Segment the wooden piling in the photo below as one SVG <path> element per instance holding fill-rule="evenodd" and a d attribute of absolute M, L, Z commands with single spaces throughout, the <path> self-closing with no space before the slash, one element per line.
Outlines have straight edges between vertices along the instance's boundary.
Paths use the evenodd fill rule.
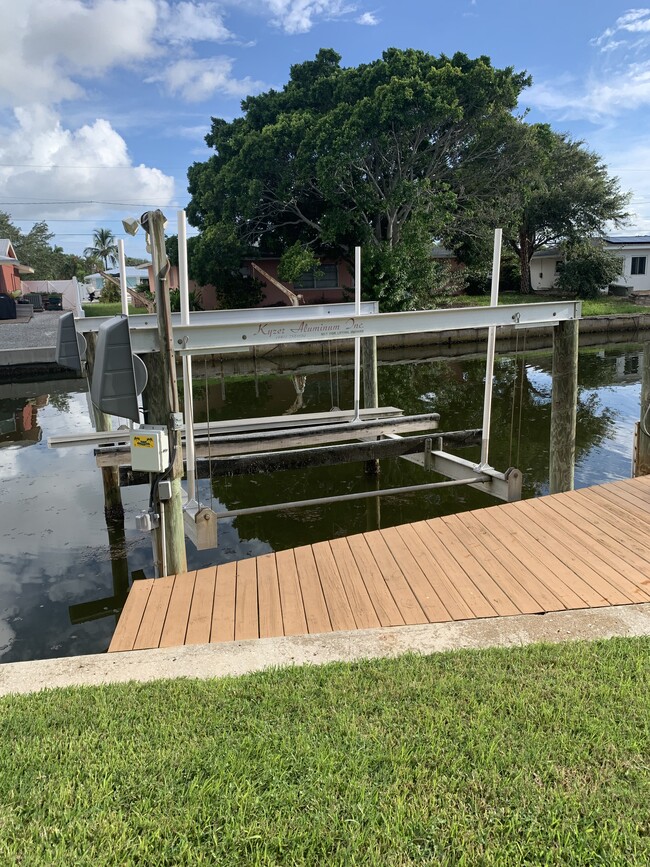
<path fill-rule="evenodd" d="M 650 343 L 646 341 L 643 345 L 642 379 L 641 386 L 640 423 L 638 437 L 637 459 L 635 469 L 635 476 L 650 475 L 650 437 L 644 432 L 650 429 Z"/>
<path fill-rule="evenodd" d="M 377 340 L 374 336 L 361 339 L 361 351 L 363 399 L 364 408 L 378 408 L 377 344 Z M 378 459 L 372 459 L 365 462 L 365 470 L 367 475 L 380 475 L 380 464 Z"/>
<path fill-rule="evenodd" d="M 101 467 L 104 496 L 104 510 L 107 523 L 124 520 L 124 513 L 119 480 L 119 469 L 112 467 Z M 86 376 L 89 390 L 93 375 L 97 336 L 96 332 L 87 332 L 86 337 Z M 92 407 L 94 418 L 95 427 L 97 431 L 108 431 L 112 430 L 111 416 L 103 412 L 93 405 Z"/>
<path fill-rule="evenodd" d="M 574 489 L 575 446 L 577 401 L 578 345 L 579 325 L 578 320 L 560 321 L 554 329 L 553 351 L 550 449 L 549 486 L 551 494 L 564 492 Z"/>
<path fill-rule="evenodd" d="M 171 471 L 167 477 L 171 484 L 171 499 L 164 503 L 161 522 L 164 526 L 166 574 L 185 573 L 187 568 L 182 501 L 181 479 L 183 474 L 183 457 L 180 432 L 172 423 L 172 416 L 180 411 L 177 386 L 176 370 L 167 276 L 168 268 L 164 235 L 164 215 L 158 210 L 147 213 L 147 230 L 151 239 L 152 259 L 160 351 L 150 356 L 147 363 L 151 378 L 147 385 L 147 423 L 168 425 L 170 449 L 175 455 Z M 160 514 L 160 502 L 156 504 Z"/>

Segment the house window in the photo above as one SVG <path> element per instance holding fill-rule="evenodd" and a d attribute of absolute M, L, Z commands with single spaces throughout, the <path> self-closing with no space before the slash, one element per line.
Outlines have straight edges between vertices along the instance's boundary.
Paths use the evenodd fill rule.
<path fill-rule="evenodd" d="M 311 271 L 303 273 L 297 280 L 293 281 L 294 289 L 317 289 L 338 288 L 338 268 L 336 264 L 321 264 L 315 269 Z"/>
<path fill-rule="evenodd" d="M 645 275 L 646 271 L 646 256 L 633 256 L 631 260 L 631 275 Z"/>

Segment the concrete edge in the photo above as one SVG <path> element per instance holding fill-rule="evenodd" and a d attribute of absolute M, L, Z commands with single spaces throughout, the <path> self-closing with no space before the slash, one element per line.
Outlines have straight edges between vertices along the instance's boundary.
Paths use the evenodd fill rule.
<path fill-rule="evenodd" d="M 650 636 L 650 603 L 551 613 L 543 615 L 524 615 L 477 620 L 243 641 L 10 663 L 0 666 L 0 695 L 25 694 L 53 688 L 120 683 L 131 681 L 142 682 L 181 677 L 199 679 L 240 675 L 269 668 L 395 657 L 410 652 L 426 655 L 450 650 L 498 647 L 515 647 L 542 642 L 558 643 L 567 641 Z"/>

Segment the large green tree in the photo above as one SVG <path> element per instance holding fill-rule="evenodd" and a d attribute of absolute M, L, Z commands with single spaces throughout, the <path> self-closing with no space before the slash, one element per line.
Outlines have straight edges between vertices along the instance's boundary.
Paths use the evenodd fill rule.
<path fill-rule="evenodd" d="M 530 262 L 535 252 L 550 245 L 567 244 L 574 250 L 589 239 L 603 234 L 608 224 L 621 225 L 627 219 L 626 206 L 629 196 L 621 191 L 618 179 L 610 176 L 600 157 L 588 149 L 583 142 L 553 130 L 546 124 L 528 124 L 511 117 L 500 132 L 502 143 L 497 162 L 501 161 L 500 178 L 489 195 L 485 195 L 483 178 L 496 164 L 491 154 L 465 163 L 457 174 L 457 199 L 463 204 L 457 210 L 454 222 L 447 227 L 445 240 L 468 264 L 489 263 L 493 229 L 499 225 L 504 231 L 504 241 L 519 259 L 522 294 L 531 292 Z"/>
<path fill-rule="evenodd" d="M 341 68 L 339 55 L 331 49 L 321 49 L 314 60 L 292 66 L 289 81 L 281 91 L 272 90 L 242 101 L 243 115 L 232 121 L 214 118 L 206 141 L 216 152 L 207 162 L 194 164 L 189 171 L 189 220 L 202 231 L 194 250 L 203 277 L 214 283 L 246 250 L 278 255 L 297 244 L 315 252 L 351 258 L 354 245 L 364 246 L 364 286 L 388 309 L 415 307 L 424 302 L 436 274 L 430 262 L 430 241 L 439 235 L 455 205 L 454 175 L 466 159 L 487 157 L 496 140 L 493 135 L 486 136 L 483 148 L 476 143 L 509 116 L 529 78 L 511 68 L 495 69 L 486 57 L 471 59 L 463 54 L 435 57 L 422 51 L 389 49 L 377 61 L 350 68 Z"/>

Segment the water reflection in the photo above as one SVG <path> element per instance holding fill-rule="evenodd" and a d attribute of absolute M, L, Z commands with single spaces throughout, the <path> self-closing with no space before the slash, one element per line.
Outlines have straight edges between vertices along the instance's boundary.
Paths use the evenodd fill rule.
<path fill-rule="evenodd" d="M 1 431 L 0 464 L 2 507 L 0 514 L 0 658 L 4 661 L 103 651 L 108 645 L 132 573 L 153 574 L 149 538 L 135 530 L 135 515 L 147 502 L 145 487 L 123 488 L 125 526 L 106 526 L 101 477 L 90 449 L 47 449 L 47 436 L 91 430 L 84 384 L 74 380 L 0 387 L 0 418 L 14 429 Z M 486 494 L 464 487 L 267 514 L 220 522 L 218 549 L 199 552 L 188 542 L 189 569 L 374 528 L 492 504 Z M 629 476 L 633 425 L 639 414 L 640 347 L 610 347 L 580 351 L 576 487 Z M 281 376 L 262 371 L 262 359 L 255 369 L 228 379 L 218 367 L 197 375 L 193 386 L 198 420 L 244 417 L 330 410 L 333 405 L 352 406 L 353 379 L 347 358 L 330 365 L 297 358 L 287 362 Z M 516 464 L 524 473 L 524 496 L 533 496 L 547 490 L 550 423 L 551 358 L 547 350 L 498 356 L 495 375 L 491 461 L 500 470 Z M 442 430 L 481 426 L 485 354 L 431 360 L 418 355 L 399 365 L 391 352 L 379 370 L 380 404 L 400 407 L 408 414 L 440 412 Z M 365 475 L 362 464 L 226 478 L 199 482 L 201 500 L 220 510 L 431 481 L 418 466 L 396 459 L 382 461 L 380 479 Z M 460 453 L 472 461 L 478 457 L 477 449 Z M 25 430 L 18 431 L 17 416 Z"/>

